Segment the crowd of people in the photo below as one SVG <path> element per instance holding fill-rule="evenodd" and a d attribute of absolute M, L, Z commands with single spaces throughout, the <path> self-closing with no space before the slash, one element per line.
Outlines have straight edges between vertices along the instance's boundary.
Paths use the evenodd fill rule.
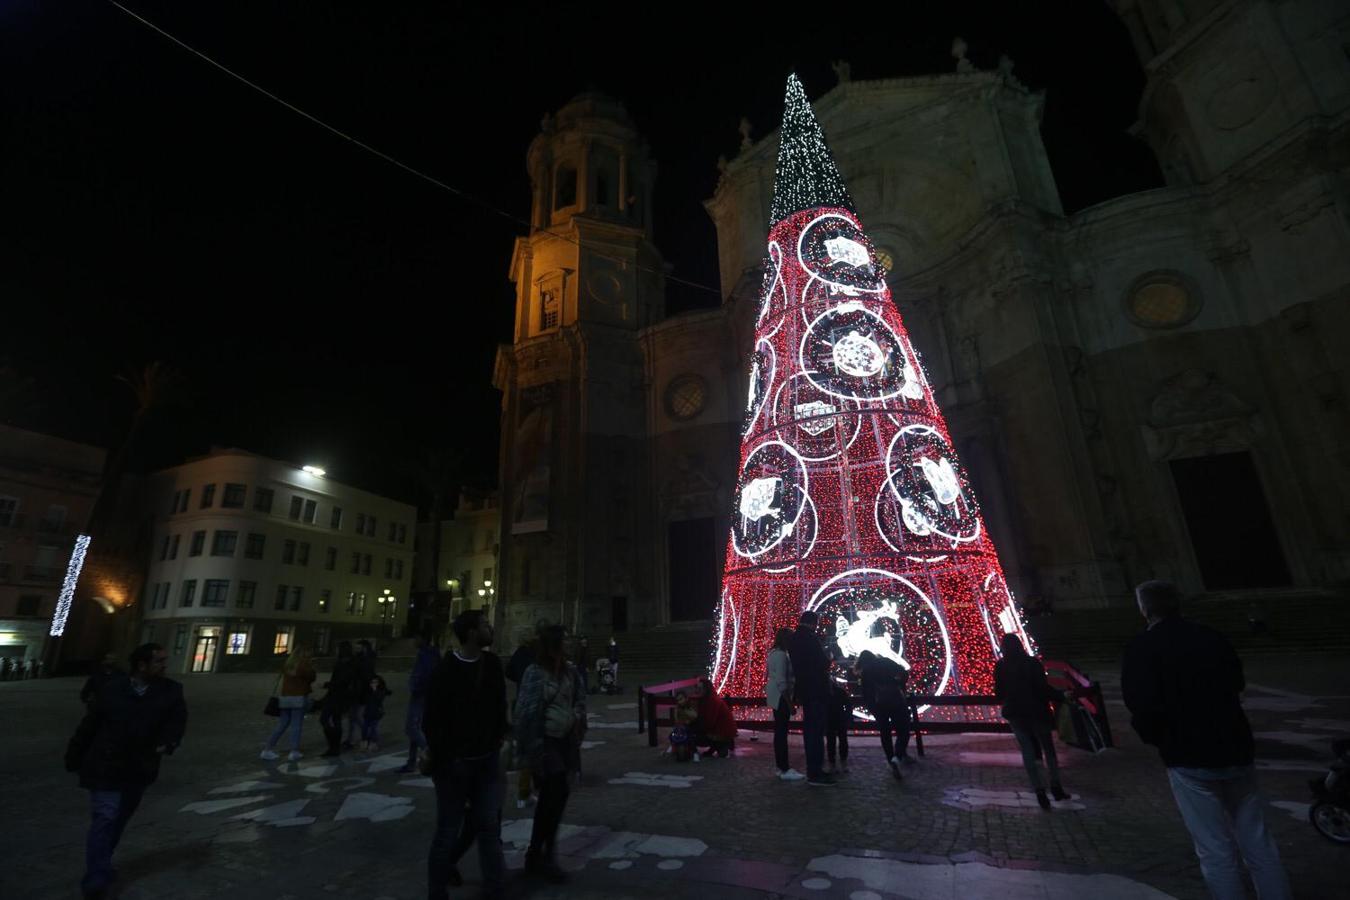
<path fill-rule="evenodd" d="M 451 626 L 458 647 L 442 657 L 429 636 L 421 637 L 408 681 L 408 762 L 402 771 L 429 774 L 435 788 L 436 819 L 427 859 L 428 897 L 438 900 L 463 881 L 457 862 L 477 843 L 484 896 L 502 896 L 505 867 L 500 825 L 508 770 L 518 770 L 518 804 L 538 796 L 524 868 L 529 875 L 556 884 L 569 878 L 557 859 L 557 836 L 579 768 L 588 715 L 586 670 L 569 660 L 563 627 L 543 625 L 504 664 L 490 649 L 495 631 L 480 609 L 460 613 Z M 1135 593 L 1148 627 L 1126 647 L 1121 688 L 1137 735 L 1160 751 L 1168 780 L 1213 897 L 1242 898 L 1244 867 L 1263 900 L 1291 897 L 1288 879 L 1265 823 L 1256 784 L 1252 733 L 1239 699 L 1245 686 L 1241 662 L 1221 634 L 1181 618 L 1180 595 L 1171 583 L 1146 582 Z M 794 629 L 779 629 L 766 661 L 766 702 L 773 714 L 775 772 L 780 779 L 822 786 L 834 784 L 834 771 L 847 771 L 853 696 L 858 696 L 879 734 L 882 753 L 893 776 L 902 781 L 911 729 L 906 667 L 868 651 L 846 661 L 813 611 L 805 611 Z M 106 659 L 80 692 L 88 708 L 66 750 L 66 765 L 92 797 L 83 888 L 86 897 L 106 897 L 117 879 L 111 856 L 147 788 L 156 780 L 162 756 L 171 755 L 184 737 L 188 715 L 181 685 L 163 676 L 168 655 L 158 644 L 145 644 L 132 652 L 126 673 Z M 350 749 L 377 748 L 384 701 L 391 693 L 376 671 L 376 653 L 370 642 L 341 643 L 322 700 L 309 701 L 318 672 L 306 651 L 298 649 L 285 660 L 267 709 L 279 717 L 262 750 L 264 759 L 278 759 L 277 743 L 290 734 L 288 760 L 297 760 L 304 714 L 317 707 L 331 757 Z M 1015 635 L 1007 635 L 994 671 L 995 690 L 1041 807 L 1050 808 L 1050 797 L 1065 799 L 1052 735 L 1052 706 L 1067 699 L 1049 685 L 1044 668 Z M 691 690 L 676 697 L 670 751 L 678 761 L 733 756 L 738 725 L 728 703 L 705 677 Z M 806 774 L 789 766 L 788 725 L 800 705 Z"/>
<path fill-rule="evenodd" d="M 0 681 L 22 680 L 33 679 L 40 676 L 42 668 L 41 660 L 35 657 L 26 659 L 22 657 L 10 658 L 12 657 L 0 657 Z"/>

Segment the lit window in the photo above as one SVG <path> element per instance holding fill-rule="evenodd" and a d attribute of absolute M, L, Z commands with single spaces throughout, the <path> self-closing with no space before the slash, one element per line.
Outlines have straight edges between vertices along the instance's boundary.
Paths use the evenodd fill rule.
<path fill-rule="evenodd" d="M 318 612 L 328 614 L 332 595 L 331 589 L 323 589 L 321 591 L 318 603 Z"/>
<path fill-rule="evenodd" d="M 249 652 L 250 638 L 250 630 L 246 627 L 232 629 L 228 634 L 225 651 L 227 655 L 245 655 Z"/>
<path fill-rule="evenodd" d="M 366 610 L 367 593 L 359 593 L 356 611 L 356 615 L 364 615 Z"/>
<path fill-rule="evenodd" d="M 279 626 L 275 634 L 273 650 L 274 655 L 281 655 L 288 654 L 290 651 L 293 629 L 291 626 Z"/>
<path fill-rule="evenodd" d="M 560 320 L 560 306 L 556 290 L 540 290 L 540 326 L 541 332 L 557 328 Z"/>

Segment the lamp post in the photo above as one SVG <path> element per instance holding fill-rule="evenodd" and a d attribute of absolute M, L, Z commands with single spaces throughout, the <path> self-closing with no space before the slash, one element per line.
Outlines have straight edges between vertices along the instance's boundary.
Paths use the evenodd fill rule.
<path fill-rule="evenodd" d="M 386 588 L 377 600 L 380 605 L 381 615 L 382 631 L 387 618 L 391 622 L 391 635 L 392 633 L 392 624 L 395 620 L 395 606 L 397 602 L 397 598 L 392 593 L 390 589 Z"/>

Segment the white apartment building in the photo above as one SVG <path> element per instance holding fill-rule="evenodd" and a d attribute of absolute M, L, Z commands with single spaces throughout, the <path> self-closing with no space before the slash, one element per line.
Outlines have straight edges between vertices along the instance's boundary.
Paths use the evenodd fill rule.
<path fill-rule="evenodd" d="M 307 645 L 318 655 L 331 654 L 339 641 L 367 638 L 377 645 L 399 635 L 406 619 L 412 574 L 415 507 L 330 480 L 318 468 L 297 466 L 235 449 L 227 449 L 151 475 L 148 491 L 155 515 L 153 541 L 142 603 L 142 640 L 161 642 L 170 651 L 170 671 L 184 673 L 267 669 L 297 645 Z"/>

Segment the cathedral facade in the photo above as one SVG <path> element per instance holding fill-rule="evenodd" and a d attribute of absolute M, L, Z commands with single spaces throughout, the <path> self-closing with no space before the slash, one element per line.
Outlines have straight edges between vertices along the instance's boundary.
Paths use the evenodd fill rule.
<path fill-rule="evenodd" d="M 1334 4 L 1245 0 L 1116 0 L 1148 75 L 1137 128 L 1161 162 L 1167 185 L 1064 215 L 1039 132 L 1042 98 L 1019 83 L 1008 68 L 899 79 L 841 82 L 813 104 L 869 233 L 888 265 L 890 286 L 972 480 L 1012 589 L 1026 601 L 1079 609 L 1128 603 L 1131 583 L 1150 577 L 1172 578 L 1190 593 L 1313 592 L 1350 581 L 1350 296 L 1350 20 Z M 527 154 L 533 193 L 531 234 L 516 241 L 510 271 L 517 298 L 514 340 L 499 351 L 493 383 L 503 392 L 499 621 L 512 635 L 542 617 L 590 633 L 707 620 L 713 615 L 728 532 L 777 145 L 776 134 L 743 146 L 705 205 L 717 228 L 723 304 L 716 310 L 665 316 L 663 259 L 650 239 L 650 199 L 656 166 L 622 106 L 584 93 L 547 120 Z"/>

